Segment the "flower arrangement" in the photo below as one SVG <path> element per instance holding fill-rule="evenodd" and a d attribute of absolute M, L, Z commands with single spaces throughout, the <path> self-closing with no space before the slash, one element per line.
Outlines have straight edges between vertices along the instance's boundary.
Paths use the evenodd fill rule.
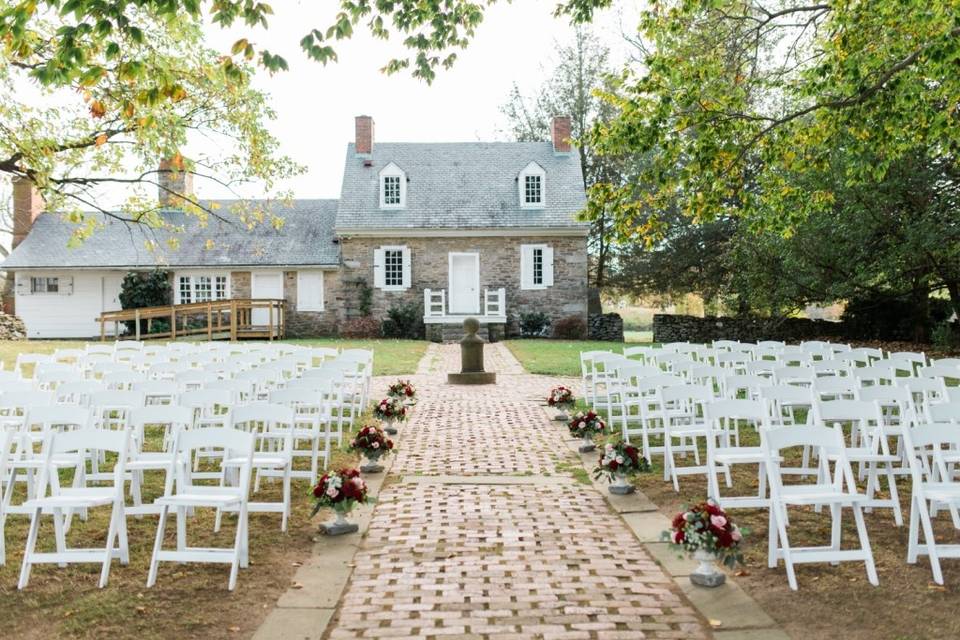
<path fill-rule="evenodd" d="M 557 386 L 552 389 L 547 399 L 548 405 L 563 410 L 567 410 L 572 409 L 575 404 L 575 398 L 572 390 L 564 386 Z"/>
<path fill-rule="evenodd" d="M 361 465 L 360 469 L 362 473 L 378 473 L 383 471 L 383 466 L 378 464 L 379 458 L 390 453 L 394 446 L 393 441 L 386 437 L 385 433 L 379 426 L 369 425 L 362 427 L 350 443 L 350 450 L 359 452 L 366 458 L 366 462 Z"/>
<path fill-rule="evenodd" d="M 605 431 L 606 427 L 605 423 L 593 410 L 585 412 L 578 412 L 569 423 L 568 427 L 571 435 L 576 438 L 590 438 Z"/>
<path fill-rule="evenodd" d="M 652 469 L 649 461 L 641 455 L 638 448 L 622 441 L 614 443 L 606 443 L 597 466 L 594 470 L 594 477 L 598 479 L 605 475 L 611 482 L 625 476 L 632 476 L 642 472 L 648 472 Z"/>
<path fill-rule="evenodd" d="M 738 564 L 743 564 L 743 556 L 739 549 L 746 531 L 737 526 L 714 500 L 709 499 L 703 502 L 688 508 L 674 517 L 670 531 L 664 532 L 663 537 L 670 542 L 672 548 L 694 554 L 706 552 L 722 562 L 725 566 L 732 567 Z"/>
<path fill-rule="evenodd" d="M 361 428 L 350 444 L 350 449 L 361 453 L 371 460 L 375 460 L 382 456 L 390 453 L 394 446 L 393 441 L 386 437 L 382 429 L 374 425 L 369 425 Z"/>
<path fill-rule="evenodd" d="M 390 385 L 389 385 L 387 393 L 388 397 L 398 398 L 408 403 L 412 402 L 416 396 L 416 389 L 409 380 L 403 380 L 401 379 Z"/>
<path fill-rule="evenodd" d="M 311 516 L 315 515 L 321 508 L 328 507 L 334 509 L 340 519 L 351 511 L 358 504 L 365 504 L 368 500 L 367 487 L 364 481 L 360 476 L 360 471 L 356 469 L 346 468 L 336 471 L 331 471 L 324 475 L 313 489 L 315 504 Z"/>
<path fill-rule="evenodd" d="M 407 408 L 401 399 L 394 397 L 388 397 L 381 400 L 374 409 L 374 416 L 379 420 L 390 422 L 396 421 L 403 422 L 406 418 Z"/>
<path fill-rule="evenodd" d="M 593 410 L 585 412 L 578 412 L 568 424 L 569 431 L 572 436 L 584 440 L 583 444 L 579 449 L 581 453 L 592 451 L 596 448 L 591 439 L 597 434 L 604 433 L 606 429 L 606 424 Z"/>

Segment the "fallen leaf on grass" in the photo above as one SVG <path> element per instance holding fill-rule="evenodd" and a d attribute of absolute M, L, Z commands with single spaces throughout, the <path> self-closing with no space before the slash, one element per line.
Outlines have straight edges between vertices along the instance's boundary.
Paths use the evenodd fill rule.
<path fill-rule="evenodd" d="M 238 626 L 229 626 L 228 629 L 228 631 L 233 632 L 235 633 L 240 631 L 240 627 Z"/>
<path fill-rule="evenodd" d="M 944 592 L 947 590 L 945 586 L 936 584 L 937 583 L 930 583 L 927 585 L 927 589 L 930 590 Z"/>
<path fill-rule="evenodd" d="M 721 626 L 723 624 L 721 620 L 713 619 L 709 619 L 709 623 L 712 628 L 717 628 Z"/>
<path fill-rule="evenodd" d="M 293 567 L 298 567 L 302 566 L 302 563 L 297 561 L 295 561 L 291 563 Z"/>
<path fill-rule="evenodd" d="M 297 582 L 293 582 L 291 586 L 292 589 L 302 589 L 303 587 L 303 585 L 302 584 Z"/>
<path fill-rule="evenodd" d="M 752 575 L 746 570 L 743 569 L 736 571 L 734 575 L 737 577 L 743 577 Z"/>
<path fill-rule="evenodd" d="M 138 612 L 136 613 L 144 614 L 146 611 L 146 607 L 144 606 L 138 606 L 134 609 Z"/>

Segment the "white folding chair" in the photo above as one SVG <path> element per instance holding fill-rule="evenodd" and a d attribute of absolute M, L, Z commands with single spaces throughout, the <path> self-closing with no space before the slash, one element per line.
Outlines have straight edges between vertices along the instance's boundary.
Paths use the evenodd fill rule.
<path fill-rule="evenodd" d="M 749 428 L 762 437 L 767 417 L 766 409 L 762 401 L 743 399 L 715 400 L 706 406 L 707 429 L 706 440 L 706 467 L 709 497 L 721 503 L 724 508 L 762 508 L 770 505 L 766 490 L 765 457 L 760 446 L 740 446 L 740 429 Z M 737 464 L 758 465 L 758 490 L 755 496 L 721 496 L 719 473 L 724 472 L 727 489 L 733 486 L 729 468 Z"/>
<path fill-rule="evenodd" d="M 281 513 L 281 531 L 286 532 L 290 513 L 290 506 L 293 440 L 296 422 L 294 410 L 288 406 L 264 403 L 239 407 L 233 412 L 233 428 L 254 434 L 256 438 L 255 450 L 252 464 L 255 472 L 254 493 L 259 490 L 261 478 L 280 478 L 282 483 L 282 497 L 279 502 L 255 501 L 248 502 L 248 513 Z M 227 472 L 244 463 L 243 459 L 229 458 L 223 461 L 224 480 Z M 220 530 L 222 512 L 234 510 L 226 508 L 217 510 L 215 532 Z"/>
<path fill-rule="evenodd" d="M 846 460 L 859 465 L 861 478 L 866 478 L 865 500 L 860 505 L 869 511 L 876 507 L 892 509 L 896 525 L 902 527 L 902 513 L 895 478 L 895 465 L 900 462 L 900 456 L 892 454 L 887 437 L 899 435 L 900 429 L 886 426 L 879 403 L 859 400 L 839 400 L 814 401 L 814 424 L 825 427 L 849 425 L 850 443 L 845 453 Z M 881 465 L 888 483 L 889 498 L 877 498 L 876 493 L 880 488 L 880 470 Z"/>
<path fill-rule="evenodd" d="M 170 454 L 168 473 L 164 495 L 155 502 L 160 506 L 157 532 L 146 585 L 151 588 L 156 582 L 159 562 L 225 563 L 231 566 L 228 587 L 231 592 L 235 587 L 239 568 L 248 566 L 248 496 L 255 441 L 254 434 L 234 429 L 217 427 L 180 430 Z M 187 546 L 187 510 L 195 508 L 234 509 L 238 512 L 236 535 L 232 548 L 196 548 Z M 178 462 L 190 459 L 196 451 L 220 449 L 222 458 L 237 461 L 236 485 L 231 486 L 219 484 L 215 486 L 197 484 L 189 466 Z M 177 550 L 164 550 L 163 545 L 168 515 L 171 509 L 176 510 L 177 530 Z"/>
<path fill-rule="evenodd" d="M 286 406 L 294 410 L 295 414 L 294 442 L 306 441 L 310 447 L 306 452 L 296 447 L 292 450 L 292 457 L 310 457 L 310 470 L 293 470 L 290 475 L 295 478 L 306 478 L 313 484 L 318 480 L 319 460 L 323 457 L 323 468 L 326 469 L 330 461 L 332 439 L 336 436 L 332 433 L 331 426 L 333 421 L 330 411 L 331 398 L 338 394 L 337 388 L 329 383 L 326 389 L 282 389 L 271 392 L 269 402 Z"/>
<path fill-rule="evenodd" d="M 159 513 L 159 506 L 155 504 L 144 504 L 142 496 L 142 487 L 144 483 L 144 473 L 148 471 L 169 472 L 170 450 L 179 431 L 190 428 L 193 420 L 193 413 L 191 409 L 175 405 L 163 405 L 153 404 L 131 410 L 129 421 L 132 432 L 132 439 L 127 467 L 130 477 L 133 506 L 127 508 L 127 513 L 133 515 L 154 514 Z M 182 460 L 181 464 L 189 464 L 189 460 Z"/>
<path fill-rule="evenodd" d="M 709 431 L 707 420 L 706 407 L 714 398 L 714 390 L 708 386 L 685 385 L 661 387 L 656 390 L 657 402 L 661 410 L 663 426 L 664 458 L 663 479 L 672 481 L 675 491 L 679 492 L 679 475 L 706 474 L 706 467 L 702 465 L 697 444 L 700 439 L 705 439 Z M 685 456 L 689 453 L 693 453 L 694 465 L 677 466 L 675 455 L 679 451 Z M 679 445 L 675 446 L 675 440 L 679 440 Z"/>
<path fill-rule="evenodd" d="M 5 566 L 5 526 L 7 515 L 7 484 L 13 482 L 12 473 L 8 478 L 8 467 L 13 458 L 15 438 L 17 431 L 13 426 L 0 424 L 0 567 Z"/>
<path fill-rule="evenodd" d="M 784 562 L 791 590 L 798 590 L 794 564 L 829 562 L 833 564 L 846 561 L 864 562 L 869 583 L 875 586 L 879 584 L 862 510 L 866 497 L 857 491 L 850 462 L 847 458 L 843 434 L 839 427 L 809 426 L 805 425 L 769 429 L 764 432 L 761 442 L 765 457 L 770 489 L 768 567 L 775 568 L 781 558 Z M 792 548 L 789 540 L 787 519 L 789 506 L 808 506 L 829 505 L 832 524 L 830 545 Z M 780 470 L 781 461 L 786 457 L 785 452 L 791 449 L 808 447 L 815 449 L 823 467 L 823 473 L 817 475 L 815 482 L 785 485 Z M 841 549 L 842 511 L 845 507 L 853 510 L 859 541 L 859 549 Z M 826 467 L 828 459 L 835 461 L 832 476 Z"/>
<path fill-rule="evenodd" d="M 939 506 L 947 506 L 954 520 L 954 528 L 957 528 L 957 513 L 960 508 L 960 482 L 956 480 L 955 466 L 957 453 L 960 448 L 960 431 L 955 423 L 925 423 L 904 429 L 904 439 L 912 480 L 909 535 L 907 563 L 916 564 L 920 555 L 928 555 L 935 584 L 943 585 L 944 581 L 940 562 L 940 558 L 960 558 L 960 544 L 937 543 L 932 520 Z M 921 530 L 923 537 L 922 544 L 920 538 Z"/>
<path fill-rule="evenodd" d="M 129 555 L 123 493 L 125 471 L 130 435 L 128 431 L 110 431 L 88 427 L 71 431 L 48 431 L 45 435 L 41 453 L 43 463 L 37 495 L 23 505 L 31 512 L 31 520 L 17 589 L 24 589 L 28 583 L 33 564 L 54 563 L 63 566 L 67 563 L 102 563 L 99 588 L 106 587 L 112 560 L 117 557 L 123 565 L 129 564 Z M 57 455 L 74 454 L 82 459 L 87 456 L 97 457 L 102 451 L 116 454 L 111 486 L 61 488 L 57 479 L 59 466 L 54 462 Z M 105 506 L 111 506 L 111 515 L 104 548 L 68 548 L 66 544 L 66 518 L 72 509 L 85 510 Z M 36 547 L 41 517 L 47 513 L 52 514 L 55 530 L 56 552 L 37 552 Z"/>

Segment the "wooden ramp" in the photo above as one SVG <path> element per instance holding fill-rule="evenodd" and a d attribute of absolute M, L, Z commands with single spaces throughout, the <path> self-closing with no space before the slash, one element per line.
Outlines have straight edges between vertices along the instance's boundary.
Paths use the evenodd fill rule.
<path fill-rule="evenodd" d="M 173 340 L 191 338 L 214 340 L 264 339 L 269 340 L 282 339 L 285 334 L 285 301 L 281 299 L 232 299 L 104 312 L 100 315 L 101 341 L 112 339 L 134 339 L 138 340 L 161 339 Z M 108 336 L 106 328 L 110 322 L 114 324 L 114 336 Z"/>

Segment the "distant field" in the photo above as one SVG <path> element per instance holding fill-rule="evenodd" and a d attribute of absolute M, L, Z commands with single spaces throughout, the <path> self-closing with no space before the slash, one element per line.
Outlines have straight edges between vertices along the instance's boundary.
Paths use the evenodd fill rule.
<path fill-rule="evenodd" d="M 655 313 L 661 312 L 655 308 L 636 306 L 629 306 L 621 308 L 612 305 L 609 307 L 605 307 L 603 311 L 617 313 L 622 317 L 624 322 L 624 329 L 627 331 L 648 331 L 652 329 L 652 318 Z"/>

